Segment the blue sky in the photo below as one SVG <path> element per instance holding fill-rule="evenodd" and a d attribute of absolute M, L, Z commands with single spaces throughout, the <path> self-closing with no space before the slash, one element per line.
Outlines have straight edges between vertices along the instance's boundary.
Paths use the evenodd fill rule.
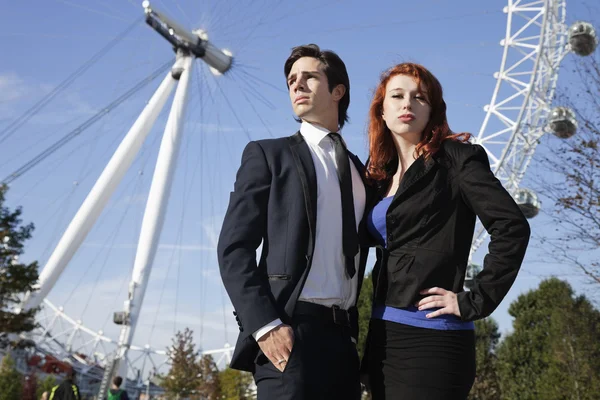
<path fill-rule="evenodd" d="M 193 328 L 202 349 L 221 348 L 225 341 L 233 342 L 238 331 L 219 277 L 215 253 L 216 240 L 243 147 L 251 139 L 294 134 L 296 127 L 285 89 L 283 64 L 292 46 L 313 42 L 337 52 L 345 60 L 351 79 L 350 122 L 343 132 L 351 149 L 364 160 L 367 152 L 365 128 L 368 103 L 381 71 L 403 60 L 422 63 L 438 77 L 444 87 L 450 125 L 456 131 L 478 132 L 495 84 L 493 74 L 499 67 L 506 24 L 503 1 L 334 1 L 224 1 L 161 0 L 152 3 L 189 28 L 204 28 L 216 46 L 231 49 L 237 62 L 230 75 L 215 79 L 201 62 L 196 63 L 183 142 L 166 221 L 134 344 L 166 348 L 175 329 Z M 143 15 L 140 0 L 53 0 L 29 2 L 9 2 L 3 6 L 4 21 L 0 29 L 0 131 L 39 100 L 119 33 Z M 95 227 L 51 293 L 50 299 L 90 327 L 116 337 L 116 329 L 108 318 L 122 306 L 134 258 L 139 227 L 168 106 Z M 9 206 L 23 205 L 25 220 L 35 222 L 37 229 L 27 248 L 26 259 L 39 259 L 42 265 L 104 166 L 158 84 L 158 79 L 13 184 L 8 197 Z M 0 174 L 2 178 L 89 118 L 173 56 L 168 44 L 141 21 L 119 44 L 0 146 Z M 545 261 L 544 253 L 534 245 L 529 251 L 521 274 L 506 300 L 494 314 L 503 333 L 510 330 L 511 322 L 506 309 L 518 294 L 535 287 L 541 279 L 556 273 L 569 280 L 580 293 L 587 288 L 577 275 Z M 587 5 L 572 0 L 567 5 L 567 22 L 590 17 Z M 566 56 L 558 86 L 567 89 L 575 78 L 569 71 L 575 56 Z M 541 216 L 531 221 L 534 232 L 548 228 L 549 218 Z M 546 136 L 537 151 L 543 152 L 545 141 L 557 140 Z M 537 169 L 535 159 L 530 168 Z"/>

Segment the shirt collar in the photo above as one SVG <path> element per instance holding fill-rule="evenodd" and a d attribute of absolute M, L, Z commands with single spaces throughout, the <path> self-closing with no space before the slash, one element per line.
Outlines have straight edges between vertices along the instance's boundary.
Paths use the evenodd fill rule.
<path fill-rule="evenodd" d="M 317 125 L 309 123 L 310 122 L 303 121 L 300 128 L 300 132 L 306 141 L 314 145 L 319 145 L 324 138 L 331 132 L 326 129 Z M 338 133 L 342 133 L 338 129 Z"/>

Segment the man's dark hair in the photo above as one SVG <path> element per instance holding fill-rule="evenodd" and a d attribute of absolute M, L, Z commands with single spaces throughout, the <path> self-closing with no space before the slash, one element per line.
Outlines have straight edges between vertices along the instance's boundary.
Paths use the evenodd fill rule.
<path fill-rule="evenodd" d="M 120 388 L 121 384 L 122 384 L 123 378 L 120 376 L 114 376 L 112 380 L 113 384 L 118 388 Z"/>
<path fill-rule="evenodd" d="M 344 63 L 341 59 L 335 52 L 328 50 L 321 50 L 317 44 L 309 44 L 300 46 L 294 47 L 284 66 L 284 70 L 286 81 L 293 65 L 298 59 L 305 57 L 311 57 L 320 61 L 324 66 L 324 72 L 328 81 L 328 87 L 330 94 L 337 85 L 341 84 L 345 86 L 346 92 L 339 102 L 338 115 L 338 123 L 341 129 L 348 120 L 347 110 L 350 102 L 350 86 L 349 79 L 346 67 Z"/>

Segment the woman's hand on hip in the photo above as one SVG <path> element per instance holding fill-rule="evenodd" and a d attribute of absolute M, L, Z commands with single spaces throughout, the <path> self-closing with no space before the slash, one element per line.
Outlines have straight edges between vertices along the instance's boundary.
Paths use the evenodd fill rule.
<path fill-rule="evenodd" d="M 423 290 L 419 293 L 422 295 L 430 295 L 417 302 L 416 306 L 420 310 L 424 310 L 434 308 L 439 308 L 439 309 L 426 315 L 427 318 L 433 318 L 445 314 L 455 315 L 459 317 L 461 316 L 458 304 L 457 296 L 454 292 L 443 289 L 443 288 L 435 287 Z"/>

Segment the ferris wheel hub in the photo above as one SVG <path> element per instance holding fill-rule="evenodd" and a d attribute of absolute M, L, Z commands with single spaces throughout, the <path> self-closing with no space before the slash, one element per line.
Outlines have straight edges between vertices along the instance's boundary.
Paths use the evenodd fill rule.
<path fill-rule="evenodd" d="M 201 30 L 189 31 L 168 16 L 163 12 L 150 5 L 150 1 L 143 1 L 144 12 L 146 16 L 146 23 L 154 29 L 178 50 L 183 50 L 201 59 L 208 64 L 210 68 L 216 71 L 220 74 L 223 74 L 229 70 L 232 64 L 232 54 L 216 47 L 208 40 L 208 36 L 205 31 Z"/>

